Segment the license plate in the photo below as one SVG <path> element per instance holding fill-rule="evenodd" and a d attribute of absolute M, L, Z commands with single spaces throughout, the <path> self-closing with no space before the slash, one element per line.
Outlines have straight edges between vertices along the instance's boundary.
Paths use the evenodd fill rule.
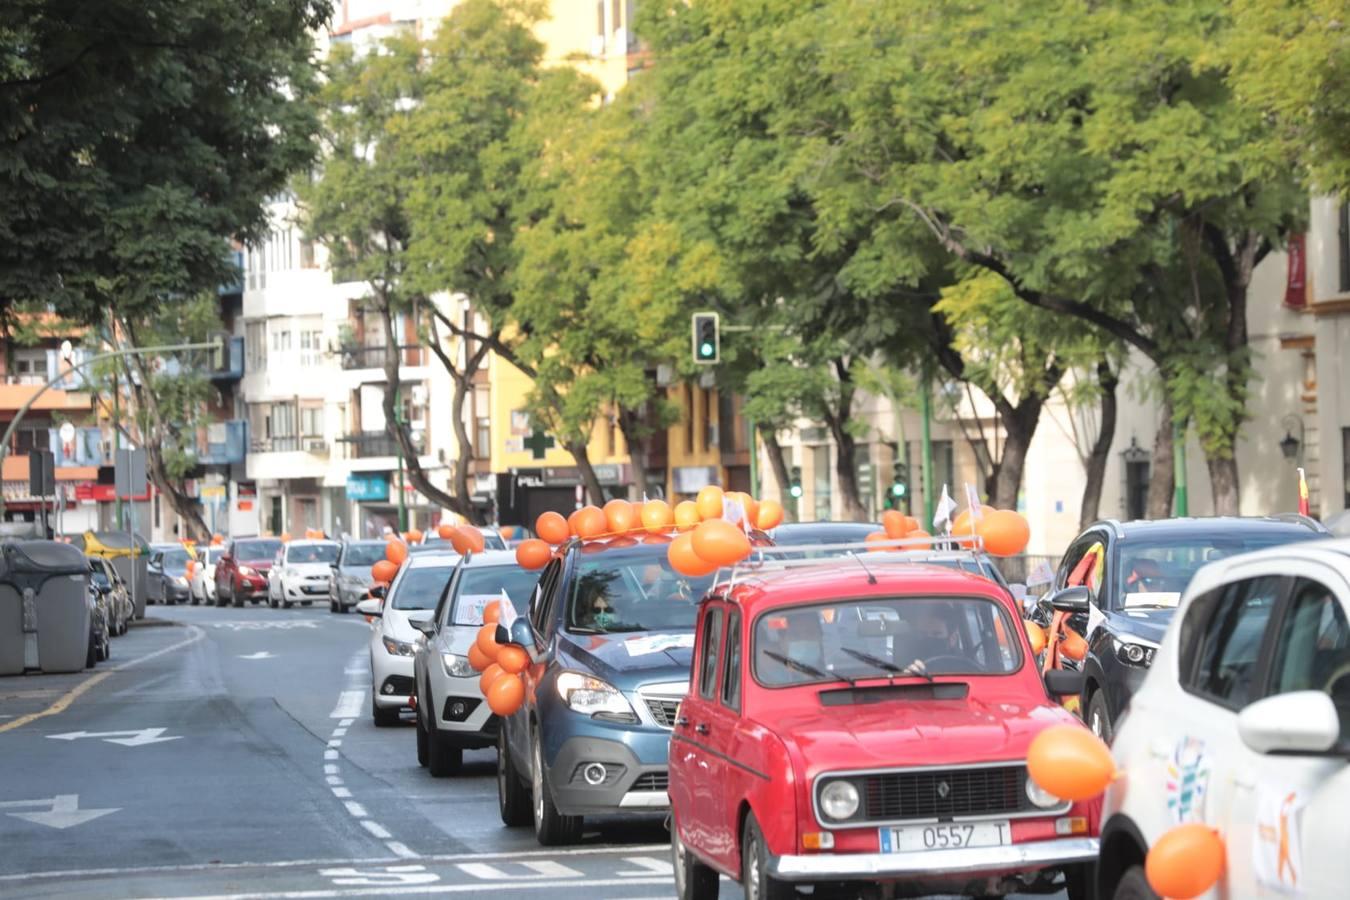
<path fill-rule="evenodd" d="M 1011 831 L 1009 821 L 943 824 L 887 827 L 880 829 L 880 842 L 882 853 L 894 853 L 1002 846 L 1011 843 Z"/>

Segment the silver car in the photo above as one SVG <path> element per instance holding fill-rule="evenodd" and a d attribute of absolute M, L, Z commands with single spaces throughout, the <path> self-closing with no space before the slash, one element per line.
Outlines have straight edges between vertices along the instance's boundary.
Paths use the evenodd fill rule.
<path fill-rule="evenodd" d="M 480 675 L 469 665 L 468 652 L 482 627 L 484 607 L 506 595 L 518 612 L 525 612 L 539 574 L 519 567 L 514 552 L 502 550 L 473 555 L 458 565 L 430 620 L 410 623 L 425 636 L 414 644 L 414 678 L 417 700 L 415 711 L 418 761 L 435 776 L 451 775 L 461 764 L 463 750 L 495 746 L 499 719 L 491 713 L 479 686 Z"/>
<path fill-rule="evenodd" d="M 344 542 L 332 570 L 334 583 L 330 596 L 330 611 L 345 613 L 365 598 L 373 582 L 371 567 L 386 556 L 386 540 L 359 540 Z"/>

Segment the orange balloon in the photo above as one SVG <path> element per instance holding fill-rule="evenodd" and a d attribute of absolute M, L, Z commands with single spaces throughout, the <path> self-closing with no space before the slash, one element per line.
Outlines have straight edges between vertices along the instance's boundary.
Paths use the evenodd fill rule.
<path fill-rule="evenodd" d="M 519 544 L 516 548 L 516 558 L 518 563 L 523 569 L 532 570 L 540 569 L 547 565 L 552 556 L 552 549 L 545 541 L 538 539 L 527 539 Z"/>
<path fill-rule="evenodd" d="M 467 552 L 477 554 L 484 552 L 485 548 L 485 540 L 480 529 L 474 526 L 466 526 L 459 526 L 458 532 L 462 535 L 464 549 L 461 553 Z"/>
<path fill-rule="evenodd" d="M 1045 630 L 1036 622 L 1029 620 L 1024 620 L 1024 624 L 1033 655 L 1039 655 L 1045 648 L 1047 641 Z"/>
<path fill-rule="evenodd" d="M 1163 834 L 1148 851 L 1145 863 L 1145 874 L 1151 888 L 1161 896 L 1183 900 L 1196 897 L 1208 891 L 1223 875 L 1226 854 L 1224 842 L 1215 829 L 1199 823 L 1191 823 L 1173 827 Z"/>
<path fill-rule="evenodd" d="M 865 543 L 872 544 L 892 540 L 886 531 L 877 531 L 866 534 Z M 876 551 L 886 551 L 894 548 L 878 546 L 869 548 L 869 550 Z"/>
<path fill-rule="evenodd" d="M 539 515 L 535 524 L 535 532 L 539 539 L 549 544 L 557 545 L 565 542 L 571 533 L 567 520 L 560 514 L 550 510 Z"/>
<path fill-rule="evenodd" d="M 606 516 L 608 532 L 614 534 L 624 534 L 636 526 L 640 520 L 630 501 L 616 498 L 606 503 L 603 509 Z"/>
<path fill-rule="evenodd" d="M 386 545 L 386 559 L 396 565 L 401 565 L 407 558 L 408 554 L 408 550 L 406 545 L 400 541 L 396 540 L 390 540 Z"/>
<path fill-rule="evenodd" d="M 765 500 L 759 504 L 756 526 L 763 531 L 769 531 L 781 524 L 784 517 L 784 509 L 779 501 Z"/>
<path fill-rule="evenodd" d="M 515 538 L 516 534 L 516 526 L 511 526 L 502 526 L 498 529 L 500 534 L 504 540 L 511 540 Z"/>
<path fill-rule="evenodd" d="M 495 636 L 497 624 L 484 624 L 478 632 L 475 644 L 489 659 L 495 661 L 500 646 L 497 642 Z"/>
<path fill-rule="evenodd" d="M 594 538 L 605 533 L 608 526 L 608 520 L 603 510 L 594 506 L 588 506 L 577 512 L 576 527 L 576 534 L 583 539 Z"/>
<path fill-rule="evenodd" d="M 699 491 L 695 502 L 700 518 L 705 520 L 707 519 L 720 518 L 723 514 L 724 493 L 720 487 L 713 485 L 709 485 L 704 487 Z"/>
<path fill-rule="evenodd" d="M 1065 626 L 1064 635 L 1059 645 L 1061 653 L 1068 658 L 1080 661 L 1084 659 L 1088 652 L 1088 644 L 1082 636 L 1072 629 Z"/>
<path fill-rule="evenodd" d="M 903 538 L 909 529 L 905 525 L 905 515 L 896 510 L 886 510 L 881 517 L 881 523 L 885 533 L 890 539 L 897 540 Z"/>
<path fill-rule="evenodd" d="M 668 558 L 672 567 L 676 572 L 691 577 L 700 577 L 708 575 L 717 570 L 718 565 L 707 561 L 700 557 L 694 550 L 692 533 L 687 532 L 678 535 L 670 545 L 668 552 Z"/>
<path fill-rule="evenodd" d="M 404 533 L 405 540 L 410 544 L 414 544 L 421 543 L 424 537 L 423 532 L 417 529 L 412 529 Z"/>
<path fill-rule="evenodd" d="M 954 535 L 969 535 L 974 534 L 973 518 L 970 510 L 967 509 L 960 512 L 952 523 L 950 532 Z"/>
<path fill-rule="evenodd" d="M 729 492 L 724 495 L 727 499 L 740 504 L 745 513 L 744 521 L 748 523 L 750 527 L 757 527 L 758 502 L 746 492 Z"/>
<path fill-rule="evenodd" d="M 662 531 L 674 525 L 675 521 L 673 510 L 665 500 L 656 499 L 647 501 L 642 507 L 640 517 L 643 525 L 649 532 L 654 533 Z"/>
<path fill-rule="evenodd" d="M 440 539 L 450 541 L 455 530 L 455 526 L 447 523 L 439 525 L 437 529 L 437 533 Z"/>
<path fill-rule="evenodd" d="M 529 665 L 529 656 L 523 648 L 513 645 L 505 645 L 498 651 L 497 664 L 506 672 L 510 674 L 519 674 Z"/>
<path fill-rule="evenodd" d="M 471 644 L 467 654 L 470 665 L 475 671 L 480 672 L 484 671 L 487 667 L 493 663 L 493 660 L 484 653 L 476 644 Z"/>
<path fill-rule="evenodd" d="M 723 519 L 706 519 L 692 531 L 692 547 L 698 556 L 709 563 L 719 566 L 730 565 L 748 556 L 752 549 L 747 536 L 742 529 Z"/>
<path fill-rule="evenodd" d="M 662 533 L 644 535 L 641 542 L 648 545 L 667 545 L 671 543 L 673 539 L 671 535 Z"/>
<path fill-rule="evenodd" d="M 577 521 L 581 510 L 577 509 L 568 515 L 566 520 L 569 528 L 569 534 L 572 536 L 578 536 Z"/>
<path fill-rule="evenodd" d="M 913 545 L 907 545 L 907 548 L 916 550 L 931 549 L 932 545 L 930 540 L 919 544 L 918 541 L 932 537 L 926 530 L 916 528 L 906 533 L 905 540 L 916 541 Z"/>
<path fill-rule="evenodd" d="M 509 716 L 518 710 L 523 703 L 525 695 L 524 685 L 520 676 L 515 674 L 503 673 L 492 683 L 487 692 L 488 705 L 494 713 L 500 716 Z"/>
<path fill-rule="evenodd" d="M 1055 796 L 1067 801 L 1085 801 L 1096 797 L 1103 792 L 1115 775 L 1115 766 L 1106 744 L 1083 725 L 1053 725 L 1040 732 L 1032 741 L 1028 748 L 1027 762 L 1029 775 L 1038 786 Z"/>
<path fill-rule="evenodd" d="M 487 692 L 494 681 L 503 674 L 503 670 L 499 663 L 494 662 L 484 669 L 480 676 L 479 686 L 482 693 L 486 696 Z"/>
<path fill-rule="evenodd" d="M 186 564 L 185 569 L 187 577 L 191 578 L 195 572 L 196 566 L 195 560 L 189 560 Z"/>
<path fill-rule="evenodd" d="M 372 565 L 371 574 L 375 582 L 385 584 L 390 583 L 398 573 L 399 565 L 386 559 L 379 561 Z"/>
<path fill-rule="evenodd" d="M 280 536 L 280 540 L 284 543 L 289 543 L 292 539 L 292 535 L 288 532 L 283 532 Z M 213 537 L 213 542 L 217 540 L 221 536 L 217 535 Z"/>
<path fill-rule="evenodd" d="M 497 624 L 500 620 L 501 610 L 500 601 L 494 600 L 484 606 L 483 617 L 484 624 Z"/>
<path fill-rule="evenodd" d="M 904 517 L 906 534 L 912 532 L 921 528 L 919 520 L 912 516 L 906 515 Z"/>
<path fill-rule="evenodd" d="M 701 519 L 697 505 L 694 501 L 685 500 L 677 504 L 673 510 L 674 520 L 677 528 L 683 531 L 691 529 L 697 525 Z"/>
<path fill-rule="evenodd" d="M 1005 510 L 988 510 L 976 525 L 976 533 L 982 538 L 985 550 L 993 556 L 1012 556 L 1024 551 L 1030 538 L 1030 528 L 1026 518 L 1016 512 Z"/>

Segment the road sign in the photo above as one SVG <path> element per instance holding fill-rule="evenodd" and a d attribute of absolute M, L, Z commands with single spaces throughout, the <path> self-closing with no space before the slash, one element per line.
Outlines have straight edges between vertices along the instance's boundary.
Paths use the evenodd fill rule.
<path fill-rule="evenodd" d="M 38 808 L 36 812 L 6 812 L 8 816 L 59 829 L 64 829 L 91 821 L 102 816 L 118 811 L 121 808 L 93 809 L 78 809 L 78 795 L 58 795 L 52 798 L 32 800 L 0 801 L 0 810 Z"/>
<path fill-rule="evenodd" d="M 81 739 L 100 739 L 106 742 L 132 747 L 181 739 L 181 736 L 162 737 L 167 729 L 159 727 L 135 730 L 100 732 L 93 733 L 84 731 L 65 733 L 57 735 L 47 735 L 48 738 L 69 741 Z"/>
<path fill-rule="evenodd" d="M 121 499 L 131 499 L 144 496 L 148 492 L 146 469 L 146 455 L 144 449 L 117 449 L 115 457 L 115 466 L 114 479 L 116 496 Z"/>
<path fill-rule="evenodd" d="M 29 465 L 30 492 L 33 497 L 47 497 L 55 494 L 54 463 L 54 455 L 49 451 L 36 450 L 28 453 Z"/>

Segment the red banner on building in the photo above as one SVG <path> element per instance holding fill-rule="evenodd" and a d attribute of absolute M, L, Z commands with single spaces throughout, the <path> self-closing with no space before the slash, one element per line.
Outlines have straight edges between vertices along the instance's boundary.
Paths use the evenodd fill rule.
<path fill-rule="evenodd" d="M 1301 310 L 1305 308 L 1307 303 L 1306 288 L 1306 252 L 1305 235 L 1301 233 L 1290 235 L 1287 251 L 1288 265 L 1286 290 L 1284 305 L 1289 308 Z"/>

